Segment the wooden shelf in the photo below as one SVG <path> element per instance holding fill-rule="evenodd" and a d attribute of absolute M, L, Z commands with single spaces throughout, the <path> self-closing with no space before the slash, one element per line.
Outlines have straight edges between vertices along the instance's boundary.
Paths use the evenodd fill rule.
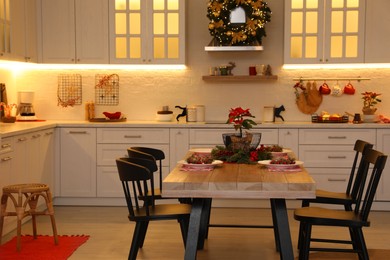
<path fill-rule="evenodd" d="M 218 51 L 262 51 L 264 50 L 263 46 L 206 46 L 205 49 L 205 51 L 213 52 Z"/>
<path fill-rule="evenodd" d="M 230 75 L 226 76 L 202 76 L 202 79 L 205 81 L 216 82 L 253 82 L 258 81 L 273 80 L 277 80 L 278 78 L 278 76 L 277 75 L 265 76 L 259 76 L 239 75 L 234 75 L 228 76 Z"/>

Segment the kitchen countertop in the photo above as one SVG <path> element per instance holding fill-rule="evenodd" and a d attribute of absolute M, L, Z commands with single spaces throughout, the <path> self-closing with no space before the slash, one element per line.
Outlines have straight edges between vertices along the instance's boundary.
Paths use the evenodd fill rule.
<path fill-rule="evenodd" d="M 163 127 L 172 128 L 222 128 L 231 129 L 232 125 L 221 122 L 208 122 L 204 123 L 202 122 L 188 123 L 145 121 L 108 122 L 110 123 L 102 122 L 91 122 L 80 120 L 71 121 L 57 120 L 47 120 L 49 121 L 32 122 L 0 123 L 0 137 L 3 138 L 33 131 L 37 131 L 57 127 L 104 127 L 111 128 L 115 127 L 119 128 L 134 127 L 158 127 L 165 128 Z M 351 123 L 323 123 L 301 122 L 278 122 L 274 123 L 259 123 L 252 129 L 273 128 L 320 128 L 324 129 L 328 128 L 349 129 L 368 128 L 372 129 L 383 128 L 390 128 L 390 124 L 372 123 L 353 124 Z"/>

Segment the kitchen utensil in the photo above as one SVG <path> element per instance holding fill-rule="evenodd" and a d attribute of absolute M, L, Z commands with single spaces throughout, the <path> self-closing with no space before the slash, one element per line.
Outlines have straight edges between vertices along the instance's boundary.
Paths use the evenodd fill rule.
<path fill-rule="evenodd" d="M 331 90 L 326 82 L 325 82 L 320 86 L 319 91 L 322 95 L 329 95 L 331 92 Z"/>
<path fill-rule="evenodd" d="M 349 83 L 345 85 L 343 90 L 344 94 L 352 95 L 355 94 L 355 89 L 351 83 L 349 81 Z"/>
<path fill-rule="evenodd" d="M 338 97 L 342 95 L 343 93 L 343 91 L 339 85 L 338 82 L 332 87 L 331 94 L 333 96 Z"/>

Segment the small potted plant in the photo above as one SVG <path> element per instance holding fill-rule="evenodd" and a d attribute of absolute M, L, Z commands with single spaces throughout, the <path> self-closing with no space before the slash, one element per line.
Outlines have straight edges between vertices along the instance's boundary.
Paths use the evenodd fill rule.
<path fill-rule="evenodd" d="M 14 116 L 12 116 L 12 111 L 14 107 L 16 110 L 16 104 L 10 104 L 8 105 L 3 102 L 1 102 L 0 105 L 0 111 L 4 110 L 4 116 L 2 118 L 2 122 L 7 123 L 14 123 L 16 121 L 16 117 Z"/>
<path fill-rule="evenodd" d="M 364 121 L 367 122 L 375 121 L 375 113 L 377 109 L 375 106 L 376 105 L 381 102 L 381 99 L 379 97 L 381 94 L 373 92 L 364 92 L 363 94 L 362 92 L 363 106 L 362 111 L 364 115 Z"/>
<path fill-rule="evenodd" d="M 255 149 L 260 142 L 261 134 L 259 133 L 255 134 L 255 135 L 248 132 L 243 133 L 243 129 L 250 130 L 256 123 L 250 118 L 256 118 L 250 113 L 249 109 L 244 109 L 240 107 L 236 107 L 229 110 L 228 119 L 226 123 L 234 125 L 234 129 L 240 133 L 234 135 L 228 134 L 224 134 L 223 137 L 225 145 L 228 147 L 231 145 L 233 150 L 242 149 L 249 149 L 254 146 Z"/>

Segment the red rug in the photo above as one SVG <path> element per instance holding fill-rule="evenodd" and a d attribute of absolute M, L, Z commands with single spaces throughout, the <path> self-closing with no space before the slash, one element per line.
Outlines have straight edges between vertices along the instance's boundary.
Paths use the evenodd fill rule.
<path fill-rule="evenodd" d="M 21 237 L 21 251 L 19 252 L 16 251 L 16 237 L 6 243 L 0 247 L 0 259 L 3 260 L 16 260 L 14 259 L 22 260 L 26 259 L 31 260 L 51 260 L 49 259 L 58 260 L 66 260 L 75 250 L 89 239 L 89 236 L 84 235 L 70 236 L 58 236 L 59 244 L 57 245 L 54 244 L 54 238 L 51 236 L 39 236 L 34 240 L 32 235 L 26 235 Z"/>

